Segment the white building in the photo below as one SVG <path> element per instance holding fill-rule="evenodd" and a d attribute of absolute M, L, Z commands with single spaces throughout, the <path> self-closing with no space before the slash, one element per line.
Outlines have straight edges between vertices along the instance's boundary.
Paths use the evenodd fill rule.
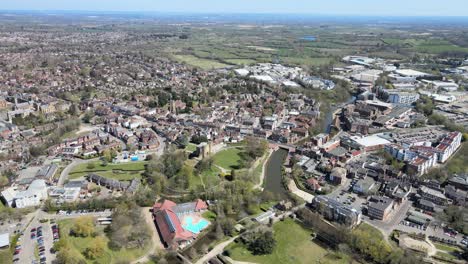
<path fill-rule="evenodd" d="M 456 91 L 459 89 L 459 85 L 453 82 L 434 81 L 433 81 L 431 82 L 433 85 L 434 89 L 440 90 L 439 89 L 450 92 L 455 91 Z"/>
<path fill-rule="evenodd" d="M 1 195 L 3 199 L 9 207 L 12 207 L 14 203 L 14 199 L 17 193 L 17 188 L 15 187 L 9 187 L 1 192 Z"/>
<path fill-rule="evenodd" d="M 33 206 L 39 206 L 41 201 L 47 198 L 47 188 L 45 180 L 34 180 L 30 185 L 26 191 L 22 191 L 18 192 L 17 193 L 14 199 L 15 204 L 17 208 L 23 208 Z"/>
<path fill-rule="evenodd" d="M 398 69 L 400 70 L 396 70 L 395 73 L 401 76 L 406 77 L 410 77 L 415 78 L 428 76 L 431 75 L 423 72 L 422 72 L 410 69 Z"/>
<path fill-rule="evenodd" d="M 442 140 L 436 148 L 436 149 L 438 153 L 438 162 L 443 163 L 447 161 L 455 152 L 460 146 L 461 145 L 462 133 L 458 132 L 451 132 Z"/>
<path fill-rule="evenodd" d="M 393 104 L 404 105 L 410 105 L 414 103 L 418 100 L 419 100 L 420 96 L 418 93 L 402 92 L 393 92 L 389 91 L 388 94 L 388 101 Z"/>

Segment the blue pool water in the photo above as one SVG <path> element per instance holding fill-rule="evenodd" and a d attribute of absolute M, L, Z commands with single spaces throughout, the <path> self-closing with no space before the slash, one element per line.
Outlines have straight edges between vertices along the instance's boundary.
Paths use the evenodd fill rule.
<path fill-rule="evenodd" d="M 137 161 L 140 159 L 136 156 L 132 156 L 134 157 L 131 157 L 131 161 Z"/>
<path fill-rule="evenodd" d="M 187 217 L 183 220 L 185 220 L 185 225 L 183 225 L 183 228 L 193 233 L 197 234 L 199 233 L 209 225 L 209 223 L 207 220 L 203 219 L 202 219 L 195 224 L 194 222 L 193 224 L 193 218 L 191 217 Z"/>

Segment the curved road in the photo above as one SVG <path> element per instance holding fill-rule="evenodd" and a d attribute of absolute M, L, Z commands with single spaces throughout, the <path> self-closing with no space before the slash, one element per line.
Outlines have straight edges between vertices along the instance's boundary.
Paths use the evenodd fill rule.
<path fill-rule="evenodd" d="M 91 161 L 95 161 L 99 160 L 99 158 L 95 158 L 93 159 L 85 160 L 77 159 L 73 160 L 70 164 L 67 165 L 61 173 L 57 184 L 58 187 L 62 187 L 67 179 L 70 172 L 75 166 L 82 164 L 87 163 Z"/>

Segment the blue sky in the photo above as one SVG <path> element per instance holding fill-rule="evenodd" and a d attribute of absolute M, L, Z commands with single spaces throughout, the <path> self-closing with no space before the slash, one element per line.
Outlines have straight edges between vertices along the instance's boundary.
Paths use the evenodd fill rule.
<path fill-rule="evenodd" d="M 394 16 L 468 16 L 468 0 L 351 0 L 0 0 L 0 10 L 75 10 L 98 11 L 156 11 L 160 12 L 227 13 L 289 13 L 347 15 L 371 15 Z"/>

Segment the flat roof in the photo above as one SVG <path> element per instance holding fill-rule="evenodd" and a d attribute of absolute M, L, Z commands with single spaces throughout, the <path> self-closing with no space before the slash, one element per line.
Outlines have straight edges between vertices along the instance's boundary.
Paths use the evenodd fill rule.
<path fill-rule="evenodd" d="M 5 234 L 0 234 L 0 248 L 6 247 L 9 246 L 10 243 L 9 238 L 9 234 L 7 233 L 3 233 Z"/>
<path fill-rule="evenodd" d="M 429 76 L 429 74 L 422 72 L 410 69 L 400 69 L 395 71 L 398 74 L 404 76 L 412 76 L 416 77 Z"/>
<path fill-rule="evenodd" d="M 374 146 L 390 144 L 391 142 L 388 140 L 376 134 L 374 135 L 363 137 L 354 136 L 350 138 L 352 139 L 359 144 L 365 147 L 370 147 Z"/>

